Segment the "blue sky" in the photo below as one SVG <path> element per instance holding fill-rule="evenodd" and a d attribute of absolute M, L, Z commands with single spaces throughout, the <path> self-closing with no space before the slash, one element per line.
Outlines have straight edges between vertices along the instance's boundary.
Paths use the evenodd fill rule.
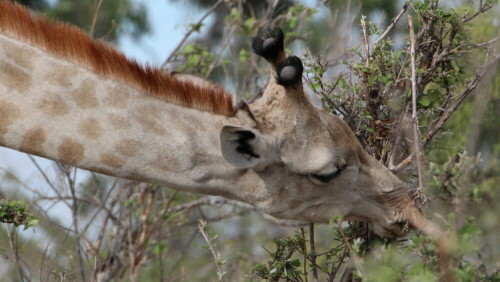
<path fill-rule="evenodd" d="M 149 1 L 139 0 L 133 2 L 142 3 L 147 7 L 149 22 L 152 29 L 151 34 L 146 35 L 139 41 L 134 41 L 131 37 L 125 36 L 120 40 L 118 47 L 130 57 L 134 58 L 143 63 L 148 63 L 159 66 L 175 47 L 184 35 L 188 24 L 196 22 L 203 11 L 195 8 L 189 7 L 181 1 L 172 2 L 167 0 L 153 0 Z"/>

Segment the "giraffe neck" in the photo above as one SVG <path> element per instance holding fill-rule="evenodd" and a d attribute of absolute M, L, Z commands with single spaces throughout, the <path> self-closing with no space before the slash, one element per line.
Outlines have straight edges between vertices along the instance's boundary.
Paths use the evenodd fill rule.
<path fill-rule="evenodd" d="M 111 79 L 99 75 L 73 63 L 61 59 L 30 45 L 0 34 L 0 146 L 8 147 L 16 150 L 67 163 L 77 167 L 114 176 L 161 184 L 181 190 L 209 194 L 222 195 L 230 198 L 253 202 L 249 197 L 256 197 L 254 188 L 251 194 L 245 192 L 258 184 L 258 179 L 251 170 L 241 171 L 225 162 L 219 148 L 219 131 L 226 124 L 236 125 L 249 124 L 239 114 L 232 118 L 168 103 Z"/>

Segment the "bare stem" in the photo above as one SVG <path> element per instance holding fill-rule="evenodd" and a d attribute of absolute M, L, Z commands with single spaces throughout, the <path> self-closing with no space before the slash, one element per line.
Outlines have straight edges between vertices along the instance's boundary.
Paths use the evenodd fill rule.
<path fill-rule="evenodd" d="M 307 247 L 305 237 L 305 233 L 304 228 L 300 228 L 302 237 L 303 245 L 302 243 L 303 261 L 303 267 L 305 282 L 308 282 L 307 262 Z"/>
<path fill-rule="evenodd" d="M 100 0 L 95 10 L 93 17 L 91 26 L 89 34 L 91 38 L 93 35 L 95 28 L 96 23 L 99 11 L 104 0 Z"/>
<path fill-rule="evenodd" d="M 318 274 L 316 260 L 317 254 L 316 256 L 315 245 L 314 227 L 314 223 L 310 223 L 309 225 L 310 237 L 310 245 L 311 251 L 310 258 L 311 256 L 312 267 L 313 277 L 315 282 L 319 281 L 318 278 Z"/>
<path fill-rule="evenodd" d="M 15 229 L 16 231 L 16 227 L 13 226 L 11 230 L 8 230 L 8 226 L 7 229 L 7 233 L 6 231 L 9 240 L 9 244 L 10 250 L 14 259 L 14 262 L 17 267 L 22 282 L 23 281 L 25 280 L 25 275 L 19 260 L 17 245 L 15 241 L 16 234 Z"/>
<path fill-rule="evenodd" d="M 422 169 L 421 156 L 419 132 L 418 126 L 417 107 L 417 82 L 415 62 L 415 37 L 413 25 L 412 21 L 412 17 L 408 14 L 408 22 L 410 34 L 410 46 L 411 68 L 412 96 L 412 114 L 414 142 L 414 150 L 416 158 L 418 178 L 418 186 L 417 190 L 419 197 L 423 196 L 422 189 L 423 191 Z"/>
<path fill-rule="evenodd" d="M 362 32 L 363 36 L 363 40 L 365 51 L 365 65 L 368 66 L 370 62 L 369 57 L 369 44 L 368 37 L 365 20 L 364 21 L 364 17 L 362 17 L 361 20 Z"/>
<path fill-rule="evenodd" d="M 222 271 L 221 266 L 223 263 L 223 261 L 219 252 L 217 251 L 212 243 L 212 239 L 209 235 L 206 228 L 207 226 L 207 222 L 202 220 L 200 220 L 198 224 L 198 228 L 203 237 L 207 243 L 208 246 L 214 259 L 216 264 L 219 281 L 224 281 L 223 277 L 225 273 L 226 272 Z"/>
<path fill-rule="evenodd" d="M 399 20 L 404 13 L 406 12 L 409 5 L 409 4 L 410 3 L 406 2 L 401 10 L 396 17 L 391 20 L 391 23 L 377 40 L 375 40 L 374 45 L 374 46 L 378 44 L 383 38 L 385 38 L 395 25 Z"/>

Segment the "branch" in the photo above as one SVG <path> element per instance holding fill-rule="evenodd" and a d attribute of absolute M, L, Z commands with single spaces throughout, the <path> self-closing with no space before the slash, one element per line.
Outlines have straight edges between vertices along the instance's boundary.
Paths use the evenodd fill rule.
<path fill-rule="evenodd" d="M 92 36 L 93 38 L 94 29 L 95 31 L 95 26 L 97 19 L 99 11 L 103 2 L 103 0 L 100 0 L 98 3 L 94 13 L 90 30 L 89 34 L 91 38 Z"/>
<path fill-rule="evenodd" d="M 175 48 L 170 54 L 165 61 L 161 64 L 160 69 L 164 69 L 169 62 L 171 61 L 174 56 L 179 50 L 187 40 L 192 33 L 198 30 L 203 22 L 210 14 L 214 12 L 217 7 L 222 3 L 223 3 L 223 0 L 219 0 L 199 19 L 197 23 L 193 24 L 189 30 L 185 35 L 183 38 Z"/>
<path fill-rule="evenodd" d="M 235 28 L 231 28 L 229 32 L 231 35 L 227 36 L 224 41 L 220 50 L 218 53 L 217 57 L 210 65 L 207 70 L 207 72 L 204 77 L 207 78 L 209 77 L 215 68 L 216 67 L 218 66 L 221 61 L 223 54 L 224 50 L 228 47 L 231 42 L 234 32 Z"/>
<path fill-rule="evenodd" d="M 412 118 L 413 124 L 414 144 L 414 153 L 416 156 L 418 178 L 418 182 L 417 195 L 421 198 L 423 195 L 422 191 L 423 189 L 422 170 L 420 145 L 418 124 L 417 109 L 417 104 L 416 100 L 417 96 L 417 90 L 415 62 L 415 37 L 412 20 L 412 16 L 408 15 L 408 21 L 410 36 L 410 46 L 411 68 L 412 96 Z"/>
<path fill-rule="evenodd" d="M 220 197 L 204 197 L 195 201 L 179 205 L 168 209 L 167 213 L 172 213 L 179 212 L 184 210 L 188 210 L 202 206 L 212 206 L 231 205 L 251 211 L 258 213 L 264 218 L 278 225 L 289 227 L 299 227 L 308 225 L 308 223 L 306 222 L 291 220 L 280 219 L 259 211 L 255 206 L 245 203 Z"/>
<path fill-rule="evenodd" d="M 310 254 L 311 259 L 312 265 L 311 264 L 314 280 L 315 282 L 319 281 L 318 276 L 316 260 L 317 255 L 315 249 L 314 227 L 314 223 L 310 223 L 309 225 L 310 235 L 310 240 L 311 256 Z"/>
<path fill-rule="evenodd" d="M 402 9 L 396 17 L 391 20 L 391 23 L 377 40 L 375 40 L 374 45 L 374 46 L 378 44 L 383 38 L 387 36 L 387 35 L 392 29 L 399 20 L 404 13 L 406 12 L 409 5 L 409 2 L 406 2 L 403 7 Z"/>
<path fill-rule="evenodd" d="M 365 65 L 368 66 L 369 66 L 369 45 L 368 37 L 366 28 L 366 24 L 363 16 L 361 19 L 361 21 L 363 40 L 365 51 L 365 57 L 366 55 L 365 61 Z"/>
<path fill-rule="evenodd" d="M 485 12 L 492 8 L 494 6 L 493 2 L 492 4 L 484 3 L 486 4 L 482 5 L 482 1 L 480 1 L 479 7 L 477 12 L 472 15 L 469 17 L 463 19 L 463 20 L 461 21 L 465 23 L 470 21 L 476 17 L 480 14 Z"/>
<path fill-rule="evenodd" d="M 12 254 L 14 260 L 14 264 L 15 264 L 19 273 L 21 279 L 23 282 L 25 278 L 26 280 L 26 276 L 20 262 L 20 260 L 18 252 L 18 246 L 17 241 L 14 239 L 17 238 L 17 233 L 16 231 L 17 229 L 14 225 L 10 231 L 8 227 L 6 227 L 10 250 Z"/>
<path fill-rule="evenodd" d="M 498 36 L 490 40 L 483 42 L 470 44 L 470 47 L 476 48 L 480 47 L 485 48 L 490 48 L 492 44 L 499 40 L 500 38 L 500 36 Z"/>
<path fill-rule="evenodd" d="M 465 100 L 477 86 L 486 73 L 490 68 L 498 63 L 500 57 L 495 57 L 491 62 L 478 68 L 475 75 L 474 79 L 467 84 L 467 88 L 460 94 L 459 94 L 456 102 L 450 108 L 446 109 L 440 117 L 432 128 L 422 140 L 424 146 L 432 139 L 437 132 L 441 130 L 445 123 L 458 108 Z"/>
<path fill-rule="evenodd" d="M 365 66 L 369 68 L 370 61 L 369 44 L 368 37 L 364 17 L 363 15 L 361 19 L 362 35 L 362 39 L 364 44 L 365 54 Z M 368 75 L 366 71 L 364 71 L 363 74 L 364 93 L 367 104 L 369 105 L 370 103 L 369 91 L 370 89 L 368 81 Z"/>
<path fill-rule="evenodd" d="M 500 57 L 495 56 L 492 61 L 484 65 L 480 66 L 476 72 L 473 80 L 468 83 L 466 88 L 463 92 L 459 94 L 456 102 L 449 108 L 444 109 L 440 117 L 434 123 L 431 128 L 428 132 L 426 136 L 422 138 L 422 147 L 425 147 L 429 142 L 434 137 L 436 133 L 440 131 L 446 122 L 451 116 L 472 92 L 477 86 L 488 70 L 494 66 L 500 61 Z M 390 170 L 395 173 L 402 171 L 405 168 L 412 162 L 415 155 L 415 152 L 408 156 L 396 166 L 389 167 Z M 493 43 L 498 39 L 496 38 L 494 39 L 487 42 Z M 479 47 L 485 47 L 483 45 Z"/>
<path fill-rule="evenodd" d="M 203 237 L 207 243 L 208 246 L 214 259 L 217 268 L 217 272 L 219 280 L 220 281 L 224 281 L 223 277 L 225 273 L 221 268 L 221 266 L 224 262 L 224 261 L 221 257 L 220 253 L 216 250 L 212 243 L 212 238 L 208 233 L 206 228 L 207 226 L 207 222 L 202 220 L 200 220 L 198 224 L 198 228 Z"/>
<path fill-rule="evenodd" d="M 411 163 L 413 159 L 414 155 L 413 153 L 407 157 L 397 165 L 395 166 L 389 167 L 389 168 L 392 172 L 397 173 L 404 169 L 405 168 Z"/>

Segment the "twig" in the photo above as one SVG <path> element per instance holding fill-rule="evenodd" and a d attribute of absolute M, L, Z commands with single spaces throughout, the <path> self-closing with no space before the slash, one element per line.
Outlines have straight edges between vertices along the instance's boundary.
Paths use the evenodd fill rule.
<path fill-rule="evenodd" d="M 408 166 L 413 160 L 414 154 L 412 153 L 397 165 L 395 166 L 390 166 L 389 168 L 391 171 L 396 173 L 399 172 Z"/>
<path fill-rule="evenodd" d="M 215 261 L 219 281 L 224 281 L 223 277 L 225 273 L 226 272 L 222 271 L 221 266 L 222 265 L 224 261 L 221 257 L 220 253 L 216 250 L 212 243 L 212 239 L 208 234 L 206 229 L 207 225 L 207 221 L 200 220 L 198 224 L 198 228 L 203 237 L 207 243 L 208 246 Z"/>
<path fill-rule="evenodd" d="M 331 272 L 329 274 L 328 282 L 333 282 L 336 277 L 338 272 L 343 264 L 345 259 L 348 255 L 349 253 L 347 249 L 345 247 L 344 250 L 342 254 L 339 258 L 338 263 L 333 265 L 332 268 Z M 344 247 L 342 244 L 341 247 Z"/>
<path fill-rule="evenodd" d="M 165 68 L 167 64 L 171 61 L 174 56 L 179 50 L 191 35 L 194 32 L 198 30 L 203 22 L 210 14 L 214 12 L 217 7 L 222 3 L 223 3 L 223 0 L 219 0 L 199 19 L 197 23 L 191 25 L 191 27 L 180 42 L 178 44 L 166 59 L 161 65 L 160 67 L 161 69 Z"/>
<path fill-rule="evenodd" d="M 17 227 L 13 226 L 11 231 L 7 226 L 7 237 L 8 235 L 10 249 L 14 259 L 14 263 L 16 266 L 18 270 L 20 275 L 21 281 L 24 281 L 26 278 L 23 270 L 19 260 L 19 257 L 17 245 L 15 242 L 15 237 L 17 237 L 15 230 L 17 229 Z"/>
<path fill-rule="evenodd" d="M 368 67 L 370 63 L 369 43 L 368 38 L 366 27 L 366 22 L 365 24 L 364 16 L 362 16 L 361 20 L 362 34 L 362 38 L 364 46 L 365 52 L 365 66 Z M 369 92 L 370 89 L 368 81 L 368 75 L 367 71 L 363 71 L 363 77 L 364 93 L 367 104 L 370 105 L 370 97 Z"/>
<path fill-rule="evenodd" d="M 410 34 L 410 46 L 411 68 L 412 96 L 412 119 L 413 123 L 414 143 L 414 150 L 416 157 L 417 168 L 418 178 L 418 182 L 417 195 L 422 198 L 423 195 L 422 191 L 423 189 L 422 170 L 421 155 L 418 125 L 417 108 L 417 104 L 416 100 L 417 96 L 417 83 L 415 63 L 415 37 L 412 20 L 412 16 L 408 15 L 408 22 Z"/>
<path fill-rule="evenodd" d="M 93 35 L 98 14 L 102 4 L 104 0 L 100 0 L 95 10 L 91 26 L 89 34 L 91 38 Z"/>
<path fill-rule="evenodd" d="M 499 57 L 494 57 L 491 61 L 479 67 L 475 74 L 474 79 L 467 83 L 466 89 L 456 96 L 456 102 L 450 107 L 443 107 L 443 111 L 436 121 L 433 122 L 430 128 L 427 133 L 422 139 L 422 147 L 425 147 L 432 139 L 442 128 L 446 122 L 451 116 L 472 92 L 477 86 L 485 74 L 489 69 L 497 64 L 500 59 Z M 415 152 L 414 152 L 408 156 L 395 166 L 388 166 L 391 171 L 396 173 L 401 171 L 411 164 L 415 156 Z M 491 51 L 491 45 L 499 39 L 497 38 L 491 40 L 486 42 L 480 43 L 478 47 L 482 47 L 486 48 Z M 445 103 L 449 104 L 450 100 Z M 487 58 L 488 61 L 488 55 Z"/>
<path fill-rule="evenodd" d="M 365 51 L 365 65 L 368 66 L 369 66 L 370 61 L 369 60 L 369 44 L 367 32 L 366 28 L 366 24 L 364 18 L 364 16 L 362 16 L 361 21 L 362 30 L 363 40 Z"/>
<path fill-rule="evenodd" d="M 399 20 L 404 13 L 406 12 L 409 5 L 409 2 L 406 2 L 403 7 L 402 9 L 396 17 L 391 20 L 391 23 L 382 34 L 380 37 L 375 40 L 374 45 L 374 46 L 378 44 L 381 40 L 387 36 L 387 35 L 392 29 Z"/>
<path fill-rule="evenodd" d="M 483 42 L 478 43 L 474 43 L 470 44 L 470 47 L 475 47 L 473 48 L 479 47 L 488 48 L 494 43 L 500 39 L 500 36 L 498 36 L 490 40 Z"/>
<path fill-rule="evenodd" d="M 138 269 L 134 266 L 136 265 L 136 260 L 135 256 L 136 250 L 134 242 L 135 240 L 132 229 L 133 229 L 132 217 L 131 213 L 128 217 L 127 235 L 128 247 L 128 255 L 130 267 L 130 280 L 133 282 L 137 281 L 136 270 Z"/>
<path fill-rule="evenodd" d="M 251 211 L 260 214 L 264 218 L 274 223 L 282 226 L 295 227 L 299 227 L 308 225 L 308 223 L 299 221 L 292 220 L 288 220 L 280 219 L 259 211 L 255 206 L 245 203 L 220 197 L 203 197 L 195 201 L 179 205 L 168 209 L 167 213 L 173 213 L 191 209 L 196 208 L 202 206 L 210 206 L 231 205 Z"/>
<path fill-rule="evenodd" d="M 71 198 L 72 202 L 70 208 L 72 212 L 73 221 L 76 237 L 77 250 L 78 258 L 79 270 L 82 281 L 86 281 L 86 279 L 82 255 L 83 257 L 83 252 L 80 239 L 83 237 L 79 230 L 78 217 L 78 200 L 76 194 L 75 183 L 74 181 L 76 177 L 71 175 L 71 167 L 64 167 L 58 166 L 61 171 L 65 176 L 67 181 L 69 190 L 71 194 Z M 76 167 L 74 171 L 76 174 Z"/>
<path fill-rule="evenodd" d="M 311 264 L 313 275 L 314 281 L 316 282 L 320 281 L 318 279 L 318 274 L 316 260 L 317 255 L 316 254 L 315 247 L 314 228 L 314 223 L 310 223 L 309 225 L 310 237 L 310 244 L 311 252 L 310 254 L 312 265 Z"/>
<path fill-rule="evenodd" d="M 466 23 L 473 19 L 480 14 L 485 12 L 490 9 L 494 6 L 494 3 L 490 4 L 486 3 L 483 5 L 482 6 L 482 1 L 480 1 L 479 7 L 477 11 L 472 15 L 468 17 L 463 19 L 462 22 Z"/>
<path fill-rule="evenodd" d="M 219 64 L 221 60 L 225 49 L 228 47 L 234 33 L 234 28 L 232 28 L 228 33 L 232 35 L 227 36 L 222 45 L 215 60 L 211 63 L 207 70 L 207 72 L 204 77 L 207 78 L 210 76 L 213 71 Z"/>
<path fill-rule="evenodd" d="M 345 271 L 344 272 L 343 277 L 348 274 L 349 271 L 350 273 L 352 268 L 358 268 L 360 265 L 360 259 L 358 256 L 354 251 L 346 235 L 342 226 L 342 222 L 340 220 L 338 223 L 337 221 L 338 228 L 342 238 L 349 252 L 350 256 L 349 264 Z M 345 280 L 340 280 L 343 281 Z"/>
<path fill-rule="evenodd" d="M 308 282 L 307 262 L 307 247 L 305 237 L 305 233 L 304 228 L 301 227 L 300 230 L 301 230 L 302 242 L 303 263 L 303 267 L 305 282 Z"/>
<path fill-rule="evenodd" d="M 451 116 L 465 100 L 477 86 L 489 68 L 496 65 L 500 59 L 500 57 L 497 57 L 489 63 L 480 67 L 476 72 L 474 79 L 467 84 L 467 88 L 460 94 L 459 94 L 456 102 L 450 108 L 446 109 L 440 117 L 435 124 L 423 139 L 422 138 L 423 145 L 426 145 L 433 137 L 437 132 L 439 132 L 446 122 Z"/>

